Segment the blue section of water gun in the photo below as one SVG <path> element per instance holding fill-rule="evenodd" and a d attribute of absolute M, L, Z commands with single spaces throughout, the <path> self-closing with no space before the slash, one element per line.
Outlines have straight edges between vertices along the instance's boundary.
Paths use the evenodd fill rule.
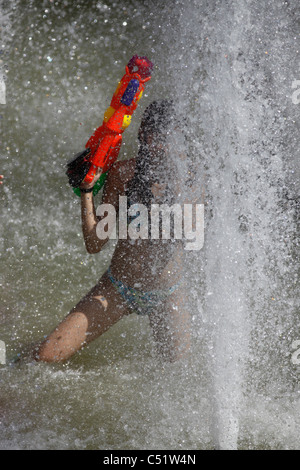
<path fill-rule="evenodd" d="M 121 103 L 127 106 L 130 106 L 139 87 L 139 81 L 135 79 L 131 79 L 121 99 Z"/>

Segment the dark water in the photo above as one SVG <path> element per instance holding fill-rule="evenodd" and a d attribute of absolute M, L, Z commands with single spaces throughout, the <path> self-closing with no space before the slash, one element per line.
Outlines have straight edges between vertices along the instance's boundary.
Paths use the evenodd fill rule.
<path fill-rule="evenodd" d="M 1 145 L 1 168 L 6 180 L 0 189 L 1 211 L 0 239 L 1 255 L 0 339 L 6 343 L 8 359 L 50 331 L 107 268 L 114 246 L 110 245 L 103 253 L 92 257 L 85 253 L 81 234 L 79 201 L 68 186 L 63 168 L 65 161 L 82 148 L 95 127 L 99 125 L 127 62 L 133 54 L 147 55 L 157 67 L 125 136 L 120 158 L 128 158 L 137 152 L 137 131 L 142 111 L 154 99 L 175 96 L 179 114 L 187 122 L 190 157 L 196 164 L 199 195 L 205 187 L 205 245 L 200 252 L 187 255 L 186 271 L 190 282 L 194 334 L 191 358 L 179 364 L 163 365 L 156 357 L 148 320 L 130 315 L 64 365 L 30 364 L 0 366 L 0 449 L 151 449 L 270 448 L 299 449 L 299 365 L 292 358 L 293 342 L 300 340 L 299 319 L 299 211 L 299 106 L 293 98 L 293 82 L 299 79 L 299 33 L 300 11 L 298 2 L 216 1 L 187 2 L 76 2 L 64 1 L 1 2 L 1 70 L 6 82 L 6 105 L 0 105 Z"/>

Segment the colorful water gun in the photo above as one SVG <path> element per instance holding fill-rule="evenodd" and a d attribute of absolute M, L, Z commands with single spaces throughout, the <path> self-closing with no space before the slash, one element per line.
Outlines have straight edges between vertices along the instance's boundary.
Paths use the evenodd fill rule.
<path fill-rule="evenodd" d="M 153 64 L 144 55 L 143 57 L 135 55 L 131 58 L 126 67 L 126 72 L 119 83 L 109 106 L 104 114 L 103 123 L 94 133 L 85 145 L 85 150 L 75 155 L 67 164 L 67 169 L 66 173 L 69 179 L 69 183 L 73 187 L 76 194 L 80 195 L 80 191 L 79 187 L 82 182 L 91 183 L 95 177 L 98 167 L 102 170 L 101 176 L 95 185 L 93 190 L 94 196 L 100 190 L 104 183 L 108 172 L 110 168 L 117 159 L 122 143 L 122 133 L 130 124 L 132 116 L 144 91 L 144 84 L 151 79 L 151 75 Z"/>

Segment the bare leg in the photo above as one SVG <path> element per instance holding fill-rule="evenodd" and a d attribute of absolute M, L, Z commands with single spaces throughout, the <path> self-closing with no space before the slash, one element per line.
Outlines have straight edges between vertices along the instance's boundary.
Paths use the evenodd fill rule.
<path fill-rule="evenodd" d="M 177 290 L 169 297 L 164 305 L 157 311 L 151 313 L 150 318 L 150 324 L 152 328 L 154 337 L 156 341 L 158 351 L 163 358 L 168 361 L 175 361 L 186 355 L 189 351 L 190 347 L 190 315 L 188 311 L 184 293 L 181 288 Z"/>
<path fill-rule="evenodd" d="M 85 345 L 91 342 L 102 334 L 127 313 L 127 307 L 121 296 L 117 292 L 106 274 L 105 274 L 98 283 L 73 309 L 69 314 L 35 351 L 35 360 L 50 362 L 58 362 L 66 360 Z"/>

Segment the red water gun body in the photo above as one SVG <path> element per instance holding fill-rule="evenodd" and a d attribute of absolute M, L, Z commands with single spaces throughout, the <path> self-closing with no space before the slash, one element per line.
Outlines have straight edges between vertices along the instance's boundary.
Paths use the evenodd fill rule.
<path fill-rule="evenodd" d="M 87 142 L 85 147 L 90 150 L 89 163 L 90 161 L 90 167 L 83 181 L 91 184 L 99 167 L 104 174 L 117 159 L 122 142 L 122 134 L 129 125 L 131 121 L 131 117 L 136 108 L 144 90 L 144 84 L 151 79 L 151 74 L 153 65 L 146 57 L 142 57 L 135 55 L 129 62 L 126 67 L 126 73 L 122 78 L 114 94 L 109 107 L 104 114 L 104 119 L 102 124 L 94 133 Z"/>

